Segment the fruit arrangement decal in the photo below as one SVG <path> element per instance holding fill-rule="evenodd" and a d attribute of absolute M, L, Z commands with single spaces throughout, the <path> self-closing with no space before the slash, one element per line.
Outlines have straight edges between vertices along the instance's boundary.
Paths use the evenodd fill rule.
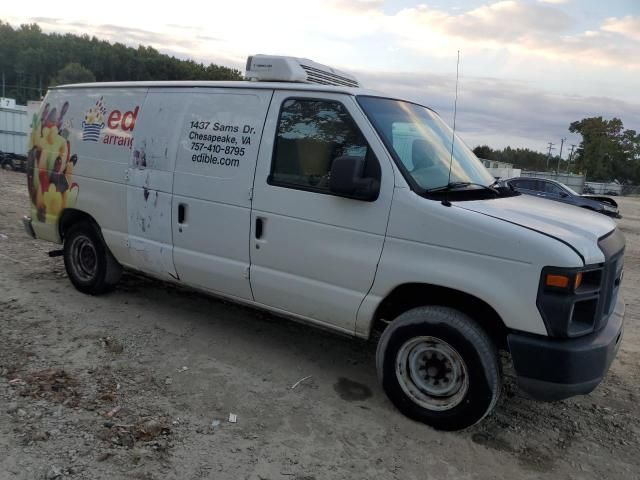
<path fill-rule="evenodd" d="M 27 160 L 27 175 L 28 187 L 32 208 L 32 216 L 42 222 L 55 223 L 63 209 L 75 206 L 79 191 L 78 185 L 73 182 L 73 169 L 77 162 L 77 155 L 71 155 L 70 144 L 68 140 L 70 123 L 63 121 L 69 107 L 69 102 L 64 102 L 59 111 L 47 103 L 44 107 L 40 116 L 34 116 Z"/>
<path fill-rule="evenodd" d="M 106 108 L 102 97 L 96 101 L 96 105 L 92 107 L 86 112 L 85 117 L 82 123 L 83 133 L 83 140 L 96 142 L 99 140 L 101 131 L 105 127 L 104 119 L 106 115 Z"/>

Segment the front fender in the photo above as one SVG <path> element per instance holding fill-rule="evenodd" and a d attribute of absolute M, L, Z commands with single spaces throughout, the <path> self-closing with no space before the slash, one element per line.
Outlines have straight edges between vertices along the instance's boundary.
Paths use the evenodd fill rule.
<path fill-rule="evenodd" d="M 355 329 L 356 335 L 366 337 L 369 333 L 378 305 L 398 286 L 408 283 L 421 283 L 445 287 L 471 295 L 485 302 L 495 310 L 508 328 L 547 336 L 546 328 L 536 305 L 536 301 L 541 272 L 544 266 L 581 267 L 584 262 L 570 246 L 552 237 L 513 223 L 466 209 L 444 206 L 440 203 L 421 198 L 411 192 L 396 192 L 386 239 L 373 286 L 359 309 Z"/>

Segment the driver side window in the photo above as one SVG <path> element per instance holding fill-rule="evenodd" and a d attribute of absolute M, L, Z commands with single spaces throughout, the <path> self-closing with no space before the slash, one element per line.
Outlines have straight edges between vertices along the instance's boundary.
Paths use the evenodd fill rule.
<path fill-rule="evenodd" d="M 341 156 L 349 156 L 365 158 L 367 163 L 366 170 L 379 170 L 379 166 L 364 137 L 344 106 L 336 101 L 309 99 L 287 99 L 283 103 L 277 128 L 272 167 L 269 183 L 286 187 L 329 193 L 329 178 L 333 160 Z"/>

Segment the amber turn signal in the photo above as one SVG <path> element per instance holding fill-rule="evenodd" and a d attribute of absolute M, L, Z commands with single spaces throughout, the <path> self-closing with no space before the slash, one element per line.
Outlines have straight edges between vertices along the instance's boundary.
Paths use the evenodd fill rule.
<path fill-rule="evenodd" d="M 569 285 L 569 277 L 564 275 L 548 274 L 546 277 L 546 285 L 548 286 L 560 288 L 567 288 Z"/>
<path fill-rule="evenodd" d="M 582 283 L 583 277 L 582 271 L 576 274 L 574 285 L 574 290 L 579 288 Z"/>

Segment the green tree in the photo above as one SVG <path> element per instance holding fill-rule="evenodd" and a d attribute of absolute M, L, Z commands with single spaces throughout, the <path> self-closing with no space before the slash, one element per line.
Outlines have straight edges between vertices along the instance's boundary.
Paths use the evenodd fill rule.
<path fill-rule="evenodd" d="M 513 148 L 508 146 L 501 150 L 495 150 L 486 145 L 473 148 L 474 153 L 480 158 L 513 164 L 517 168 L 532 170 L 547 170 L 547 155 L 527 148 Z M 557 159 L 551 159 L 549 162 L 549 168 L 554 168 L 557 164 Z"/>
<path fill-rule="evenodd" d="M 92 71 L 78 63 L 72 63 L 74 62 L 66 64 L 51 81 L 53 86 L 58 85 L 95 82 L 96 80 L 95 76 Z"/>
<path fill-rule="evenodd" d="M 617 118 L 607 120 L 600 117 L 590 117 L 571 123 L 569 130 L 582 136 L 582 140 L 574 156 L 576 164 L 589 180 L 602 181 L 608 181 L 617 180 L 624 183 L 636 183 L 640 181 L 640 136 L 633 130 L 625 130 L 622 121 Z"/>
<path fill-rule="evenodd" d="M 213 64 L 205 65 L 189 60 L 182 60 L 161 53 L 151 47 L 143 46 L 132 48 L 119 43 L 112 44 L 106 41 L 86 35 L 60 34 L 44 34 L 37 24 L 22 25 L 16 28 L 0 20 L 0 72 L 5 73 L 6 95 L 23 104 L 28 100 L 39 99 L 46 91 L 48 85 L 89 80 L 88 77 L 60 78 L 61 71 L 69 64 L 79 64 L 93 73 L 92 81 L 190 80 L 240 80 L 242 76 L 239 70 Z"/>
<path fill-rule="evenodd" d="M 474 154 L 479 158 L 484 159 L 493 159 L 495 160 L 494 156 L 494 152 L 490 147 L 486 145 L 481 145 L 483 146 L 478 146 L 473 149 Z"/>

